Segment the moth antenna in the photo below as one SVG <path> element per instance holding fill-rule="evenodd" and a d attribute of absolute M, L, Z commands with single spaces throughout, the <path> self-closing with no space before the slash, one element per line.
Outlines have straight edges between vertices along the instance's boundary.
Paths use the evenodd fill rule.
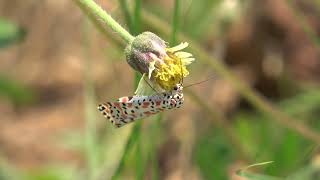
<path fill-rule="evenodd" d="M 154 91 L 157 93 L 160 93 L 158 92 L 157 92 L 155 88 L 148 82 L 149 81 L 144 78 L 146 77 L 143 78 L 144 80 L 153 90 Z"/>
<path fill-rule="evenodd" d="M 196 83 L 190 84 L 186 86 L 183 87 L 185 88 L 190 87 L 196 85 L 207 82 L 208 81 L 215 78 L 215 77 L 213 74 L 212 76 L 202 81 Z"/>

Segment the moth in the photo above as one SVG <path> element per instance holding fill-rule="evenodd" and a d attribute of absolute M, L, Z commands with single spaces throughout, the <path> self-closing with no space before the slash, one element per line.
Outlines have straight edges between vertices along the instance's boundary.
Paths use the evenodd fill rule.
<path fill-rule="evenodd" d="M 183 90 L 183 86 L 180 84 L 176 84 L 172 90 L 167 92 L 157 93 L 153 95 L 147 96 L 141 96 L 137 95 L 133 96 L 127 96 L 119 98 L 116 102 L 109 102 L 103 103 L 98 105 L 98 110 L 116 127 L 121 127 L 125 125 L 138 119 L 142 119 L 158 113 L 164 111 L 172 109 L 176 109 L 181 107 L 184 101 Z"/>

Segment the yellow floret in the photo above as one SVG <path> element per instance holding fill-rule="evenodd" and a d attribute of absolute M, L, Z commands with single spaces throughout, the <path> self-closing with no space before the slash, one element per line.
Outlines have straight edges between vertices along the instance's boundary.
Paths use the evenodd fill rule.
<path fill-rule="evenodd" d="M 185 63 L 186 59 L 190 59 L 189 57 L 185 58 L 178 56 L 180 55 L 176 53 L 170 49 L 166 49 L 167 56 L 163 58 L 163 63 L 156 64 L 156 68 L 153 72 L 153 77 L 156 82 L 159 86 L 165 90 L 172 90 L 172 89 L 176 84 L 181 83 L 182 79 L 188 75 L 189 73 L 187 69 L 186 68 L 186 64 L 190 64 L 189 63 Z"/>

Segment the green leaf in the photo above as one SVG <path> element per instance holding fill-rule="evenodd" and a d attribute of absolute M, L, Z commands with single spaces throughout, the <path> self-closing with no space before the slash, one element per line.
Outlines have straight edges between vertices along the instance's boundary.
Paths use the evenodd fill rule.
<path fill-rule="evenodd" d="M 19 41 L 22 40 L 25 35 L 25 30 L 10 22 L 3 19 L 0 19 L 0 48 L 2 48 L 6 47 L 11 44 Z"/>
<path fill-rule="evenodd" d="M 253 164 L 248 166 L 243 169 L 238 170 L 236 173 L 238 175 L 242 177 L 244 177 L 248 179 L 249 180 L 284 180 L 284 178 L 280 178 L 272 176 L 265 175 L 251 172 L 247 172 L 248 169 L 253 167 L 260 166 L 261 166 L 272 163 L 272 161 L 267 161 L 269 162 L 265 162 Z"/>
<path fill-rule="evenodd" d="M 31 103 L 34 98 L 34 96 L 31 90 L 28 88 L 19 83 L 8 78 L 0 75 L 0 96 L 8 98 L 11 101 L 16 104 L 20 104 Z"/>
<path fill-rule="evenodd" d="M 284 178 L 280 178 L 272 176 L 265 175 L 256 173 L 248 172 L 240 172 L 242 173 L 238 173 L 238 175 L 245 178 L 249 180 L 284 180 Z"/>

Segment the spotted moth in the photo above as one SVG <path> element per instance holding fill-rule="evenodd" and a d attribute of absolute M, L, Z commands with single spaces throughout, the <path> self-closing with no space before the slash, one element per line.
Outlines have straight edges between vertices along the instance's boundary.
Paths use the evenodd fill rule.
<path fill-rule="evenodd" d="M 142 119 L 166 110 L 178 108 L 182 106 L 184 99 L 182 90 L 183 90 L 182 84 L 177 84 L 172 90 L 167 92 L 159 93 L 149 96 L 127 96 L 119 98 L 116 102 L 109 102 L 103 103 L 98 105 L 98 110 L 116 127 L 120 127 L 126 124 L 134 121 L 137 119 Z"/>

